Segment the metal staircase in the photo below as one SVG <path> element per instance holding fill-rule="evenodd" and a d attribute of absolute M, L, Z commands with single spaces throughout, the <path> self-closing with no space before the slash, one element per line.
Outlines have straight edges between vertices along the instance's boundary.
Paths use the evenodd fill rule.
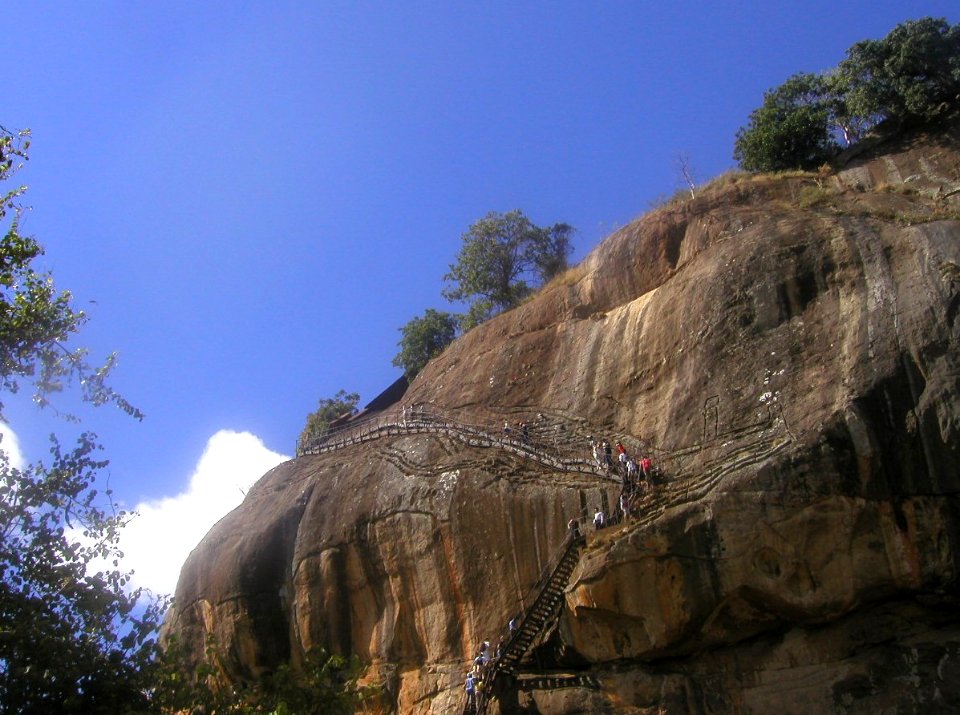
<path fill-rule="evenodd" d="M 504 645 L 499 657 L 488 664 L 483 675 L 483 689 L 477 695 L 473 703 L 466 701 L 462 715 L 483 715 L 496 690 L 496 683 L 505 677 L 515 675 L 517 668 L 535 641 L 556 616 L 563 601 L 563 595 L 571 575 L 579 560 L 580 548 L 586 540 L 578 530 L 570 532 L 553 560 L 544 570 L 542 577 L 533 588 L 536 594 L 531 606 L 524 611 L 515 630 Z"/>
<path fill-rule="evenodd" d="M 516 630 L 505 646 L 495 668 L 497 672 L 515 673 L 516 667 L 524 657 L 536 638 L 557 613 L 563 600 L 563 594 L 579 558 L 580 547 L 585 539 L 577 532 L 577 536 L 569 535 L 552 570 L 543 581 L 536 599 L 523 615 Z"/>

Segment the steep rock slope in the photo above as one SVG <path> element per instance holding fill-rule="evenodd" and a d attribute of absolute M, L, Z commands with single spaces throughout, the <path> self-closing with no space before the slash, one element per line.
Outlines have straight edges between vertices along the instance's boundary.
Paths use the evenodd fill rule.
<path fill-rule="evenodd" d="M 609 436 L 654 456 L 667 476 L 638 519 L 592 536 L 569 586 L 559 622 L 540 651 L 540 667 L 576 671 L 574 680 L 522 679 L 495 708 L 545 712 L 762 712 L 816 708 L 844 713 L 960 706 L 960 623 L 955 615 L 960 553 L 960 359 L 958 353 L 960 298 L 960 131 L 954 127 L 885 144 L 833 176 L 721 177 L 695 198 L 655 210 L 606 239 L 585 261 L 527 303 L 469 332 L 422 372 L 405 399 L 486 421 L 541 417 L 587 448 L 586 434 Z M 200 655 L 209 635 L 226 678 L 248 678 L 315 645 L 359 654 L 386 688 L 383 702 L 404 712 L 449 712 L 457 707 L 465 666 L 480 640 L 497 636 L 510 616 L 529 602 L 529 589 L 564 537 L 567 519 L 615 502 L 619 486 L 599 475 L 565 473 L 495 447 L 470 445 L 447 434 L 396 435 L 285 463 L 263 477 L 241 506 L 216 525 L 184 565 L 167 628 Z"/>

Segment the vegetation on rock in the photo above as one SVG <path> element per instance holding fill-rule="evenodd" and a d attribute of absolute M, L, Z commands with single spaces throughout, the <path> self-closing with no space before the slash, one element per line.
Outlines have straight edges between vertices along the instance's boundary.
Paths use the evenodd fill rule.
<path fill-rule="evenodd" d="M 355 414 L 360 397 L 358 393 L 348 393 L 341 388 L 333 397 L 320 399 L 317 410 L 307 415 L 306 424 L 300 435 L 300 444 L 306 444 L 313 443 L 321 439 L 326 435 L 331 423 L 340 418 Z"/>
<path fill-rule="evenodd" d="M 459 328 L 459 320 L 456 315 L 443 311 L 439 311 L 431 308 L 426 310 L 423 316 L 413 318 L 400 329 L 402 337 L 398 344 L 400 351 L 393 359 L 393 365 L 402 368 L 408 379 L 415 377 L 432 358 L 436 356 L 455 339 Z"/>
<path fill-rule="evenodd" d="M 444 280 L 447 284 L 441 294 L 451 302 L 466 302 L 469 308 L 463 316 L 428 308 L 422 317 L 416 317 L 400 328 L 402 337 L 398 344 L 400 351 L 393 359 L 393 365 L 402 368 L 409 379 L 415 377 L 431 359 L 440 354 L 457 336 L 461 330 L 469 330 L 496 314 L 517 305 L 539 288 L 566 271 L 572 247 L 571 239 L 574 229 L 563 222 L 549 227 L 537 227 L 518 209 L 505 214 L 491 212 L 470 226 L 462 236 L 463 245 Z"/>
<path fill-rule="evenodd" d="M 931 121 L 956 107 L 960 94 L 960 25 L 950 25 L 945 19 L 925 18 L 900 24 L 881 40 L 864 40 L 853 45 L 837 67 L 821 74 L 800 73 L 791 77 L 782 85 L 765 93 L 762 105 L 750 114 L 748 125 L 737 132 L 733 156 L 743 169 L 751 171 L 774 171 L 815 168 L 834 156 L 843 144 L 852 145 L 879 124 L 885 122 L 893 126 L 909 126 Z"/>
<path fill-rule="evenodd" d="M 351 715 L 364 700 L 377 694 L 376 688 L 360 686 L 357 682 L 363 670 L 358 658 L 330 654 L 319 647 L 305 654 L 302 666 L 297 669 L 285 664 L 253 681 L 233 683 L 228 687 L 222 685 L 218 671 L 208 663 L 203 664 L 191 676 L 178 643 L 174 640 L 167 644 L 163 663 L 159 669 L 153 702 L 161 713 L 216 713 L 220 715 L 253 715 L 259 713 L 270 713 L 274 715 Z"/>
<path fill-rule="evenodd" d="M 536 656 L 579 667 L 580 688 L 537 685 L 512 694 L 509 707 L 547 712 L 682 711 L 789 711 L 799 697 L 822 710 L 949 707 L 958 702 L 956 584 L 957 398 L 958 223 L 940 220 L 957 210 L 959 124 L 949 131 L 907 133 L 835 173 L 730 174 L 698 189 L 697 198 L 664 207 L 609 237 L 579 268 L 554 279 L 572 286 L 563 300 L 539 297 L 458 341 L 437 359 L 436 379 L 416 384 L 416 399 L 464 414 L 543 415 L 586 452 L 578 430 L 640 438 L 653 447 L 664 476 L 637 521 L 598 534 L 567 590 L 560 624 Z M 587 475 L 581 480 L 516 456 L 430 434 L 414 439 L 384 431 L 380 440 L 280 466 L 193 551 L 177 589 L 182 604 L 209 603 L 208 612 L 184 606 L 176 625 L 197 652 L 210 629 L 237 641 L 256 633 L 256 647 L 222 658 L 223 678 L 238 681 L 262 665 L 264 652 L 279 659 L 315 643 L 368 658 L 394 709 L 462 709 L 464 664 L 476 644 L 503 629 L 564 533 L 569 518 L 616 500 L 620 484 Z M 890 678 L 889 663 L 910 663 L 902 678 Z M 490 578 L 504 558 L 512 560 L 509 576 Z M 903 231 L 897 224 L 916 215 L 928 222 Z"/>
<path fill-rule="evenodd" d="M 573 228 L 564 222 L 548 227 L 537 227 L 519 209 L 504 214 L 492 212 L 475 222 L 461 238 L 463 243 L 456 259 L 444 277 L 447 286 L 441 293 L 449 301 L 466 301 L 469 307 L 462 324 L 467 330 L 495 314 L 516 306 L 539 287 L 566 269 L 571 251 Z"/>

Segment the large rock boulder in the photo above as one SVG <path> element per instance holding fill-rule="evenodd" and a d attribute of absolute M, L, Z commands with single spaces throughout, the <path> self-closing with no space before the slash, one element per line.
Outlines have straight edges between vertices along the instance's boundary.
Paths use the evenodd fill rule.
<path fill-rule="evenodd" d="M 527 303 L 480 326 L 454 343 L 415 380 L 404 402 L 429 404 L 462 421 L 494 423 L 523 417 L 557 430 L 554 444 L 580 444 L 588 457 L 587 435 L 623 439 L 630 449 L 652 455 L 665 477 L 637 519 L 592 536 L 571 581 L 558 623 L 538 650 L 540 670 L 566 668 L 568 679 L 522 678 L 496 708 L 544 712 L 624 712 L 915 711 L 960 708 L 960 622 L 955 615 L 960 555 L 960 324 L 960 133 L 955 125 L 936 133 L 888 142 L 834 175 L 726 176 L 706 187 L 696 199 L 665 205 L 612 235 L 583 261 Z M 263 477 L 240 507 L 217 524 L 186 562 L 166 626 L 201 657 L 210 634 L 225 678 L 250 678 L 317 645 L 359 655 L 385 689 L 384 702 L 402 712 L 451 712 L 459 702 L 464 669 L 480 640 L 497 636 L 510 616 L 529 603 L 529 590 L 564 538 L 568 518 L 616 501 L 619 486 L 601 474 L 566 472 L 496 446 L 468 443 L 452 433 L 395 434 L 285 463 Z"/>

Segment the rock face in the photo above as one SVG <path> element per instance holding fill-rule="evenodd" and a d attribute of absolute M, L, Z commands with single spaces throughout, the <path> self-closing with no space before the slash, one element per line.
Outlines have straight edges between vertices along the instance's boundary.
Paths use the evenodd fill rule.
<path fill-rule="evenodd" d="M 588 446 L 586 435 L 607 436 L 653 456 L 665 476 L 639 518 L 589 536 L 554 630 L 539 649 L 535 671 L 565 671 L 567 679 L 527 676 L 491 707 L 506 712 L 581 713 L 945 712 L 960 709 L 960 499 L 960 128 L 955 124 L 935 133 L 891 141 L 831 176 L 720 177 L 694 199 L 661 207 L 609 237 L 588 258 L 527 303 L 469 332 L 423 370 L 404 399 L 487 421 L 537 418 Z M 496 447 L 473 446 L 445 433 L 397 434 L 282 464 L 261 479 L 240 507 L 215 526 L 184 565 L 167 628 L 198 654 L 211 634 L 225 678 L 250 678 L 316 646 L 359 655 L 385 689 L 380 707 L 406 713 L 447 713 L 460 707 L 463 674 L 478 642 L 498 636 L 507 620 L 529 602 L 531 587 L 564 538 L 567 519 L 616 500 L 620 485 L 597 475 L 561 471 Z"/>

